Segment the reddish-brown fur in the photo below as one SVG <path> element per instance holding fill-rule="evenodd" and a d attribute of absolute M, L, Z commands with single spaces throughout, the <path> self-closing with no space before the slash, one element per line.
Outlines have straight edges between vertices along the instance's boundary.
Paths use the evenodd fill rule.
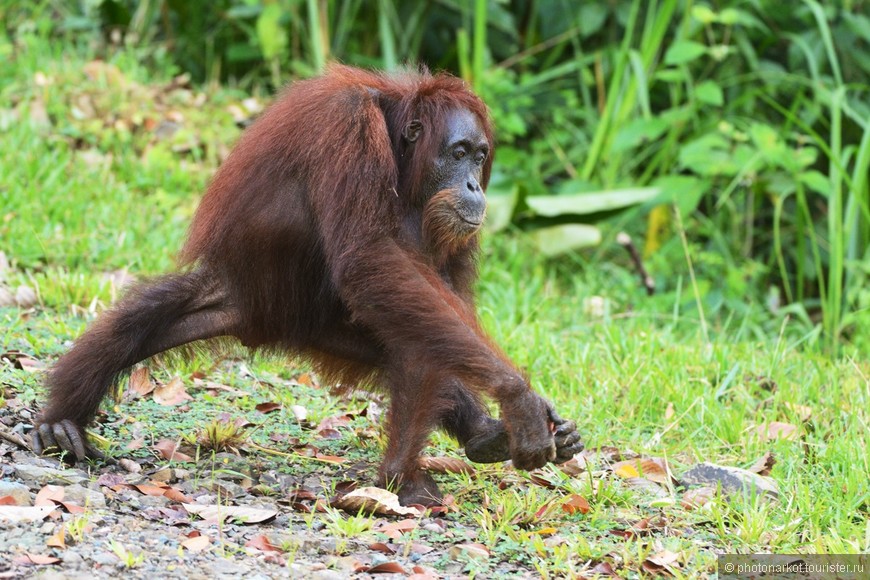
<path fill-rule="evenodd" d="M 450 213 L 451 189 L 426 197 L 426 188 L 450 112 L 463 108 L 476 116 L 492 149 L 492 131 L 486 108 L 461 80 L 447 75 L 407 72 L 390 76 L 334 65 L 325 76 L 295 83 L 245 134 L 217 173 L 197 212 L 181 257 L 188 270 L 141 286 L 99 319 L 54 368 L 49 379 L 51 394 L 39 428 L 44 435 L 68 419 L 80 433 L 114 380 L 131 365 L 158 352 L 197 339 L 231 334 L 250 347 L 266 347 L 309 356 L 329 381 L 386 388 L 392 398 L 388 447 L 381 471 L 383 483 L 401 485 L 404 502 L 423 501 L 438 490 L 419 469 L 416 460 L 432 429 L 441 425 L 464 443 L 495 434 L 501 438 L 493 459 L 513 458 L 518 467 L 536 467 L 554 458 L 556 446 L 549 425 L 555 414 L 479 327 L 474 308 L 472 289 L 476 276 L 477 235 L 458 231 Z M 485 392 L 500 402 L 503 423 L 487 416 L 478 397 Z M 419 121 L 424 129 L 415 143 L 402 137 L 410 122 Z M 480 185 L 486 188 L 493 159 L 490 154 L 482 167 Z"/>

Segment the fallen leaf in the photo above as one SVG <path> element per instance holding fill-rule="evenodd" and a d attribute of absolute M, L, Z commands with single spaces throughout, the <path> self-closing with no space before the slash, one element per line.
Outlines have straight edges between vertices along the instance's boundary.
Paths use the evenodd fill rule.
<path fill-rule="evenodd" d="M 370 549 L 376 551 L 389 555 L 395 554 L 397 550 L 397 546 L 394 544 L 389 544 L 381 542 L 376 542 L 369 546 Z"/>
<path fill-rule="evenodd" d="M 321 431 L 325 429 L 337 429 L 341 427 L 348 427 L 354 418 L 349 414 L 345 413 L 345 414 L 324 418 L 318 425 L 316 429 L 317 431 Z"/>
<path fill-rule="evenodd" d="M 670 483 L 673 479 L 666 461 L 661 458 L 645 457 L 617 462 L 613 464 L 611 468 L 615 474 L 623 478 L 641 477 L 660 484 L 666 485 Z"/>
<path fill-rule="evenodd" d="M 212 505 L 203 505 L 188 503 L 181 504 L 189 513 L 198 515 L 206 520 L 213 521 L 222 521 L 226 519 L 231 519 L 240 524 L 253 524 L 262 523 L 274 519 L 279 514 L 276 510 L 238 506 Z"/>
<path fill-rule="evenodd" d="M 10 505 L 14 506 L 17 505 L 17 504 L 13 496 L 11 496 L 7 495 L 7 496 L 0 497 L 0 506 L 4 506 L 4 505 L 8 506 Z"/>
<path fill-rule="evenodd" d="M 384 573 L 393 574 L 408 574 L 401 565 L 396 562 L 385 562 L 371 567 L 367 569 L 363 568 L 359 572 L 366 572 L 370 574 Z"/>
<path fill-rule="evenodd" d="M 490 551 L 485 545 L 477 543 L 466 543 L 454 545 L 448 550 L 448 554 L 451 558 L 456 559 L 461 556 L 465 556 L 477 560 L 484 560 L 488 559 L 490 555 Z"/>
<path fill-rule="evenodd" d="M 0 521 L 6 521 L 15 523 L 26 522 L 33 522 L 42 520 L 55 510 L 57 506 L 52 503 L 51 505 L 33 506 L 18 506 L 0 505 Z"/>
<path fill-rule="evenodd" d="M 45 485 L 37 494 L 34 501 L 34 505 L 39 506 L 55 506 L 59 503 L 62 502 L 65 494 L 65 489 L 63 486 L 55 485 Z"/>
<path fill-rule="evenodd" d="M 434 547 L 422 544 L 416 542 L 412 542 L 410 546 L 410 551 L 413 553 L 423 555 L 427 554 L 435 550 Z"/>
<path fill-rule="evenodd" d="M 340 432 L 336 429 L 329 428 L 327 429 L 323 429 L 318 432 L 318 437 L 325 439 L 340 439 L 343 437 Z"/>
<path fill-rule="evenodd" d="M 412 568 L 413 574 L 409 575 L 407 580 L 438 580 L 441 576 L 435 571 L 418 565 Z"/>
<path fill-rule="evenodd" d="M 151 380 L 149 368 L 145 367 L 139 367 L 132 372 L 129 379 L 129 390 L 130 390 L 140 397 L 145 396 L 154 391 L 157 385 Z"/>
<path fill-rule="evenodd" d="M 698 509 L 709 503 L 717 495 L 717 489 L 709 486 L 702 486 L 688 489 L 683 495 L 681 501 L 681 506 L 688 510 Z"/>
<path fill-rule="evenodd" d="M 591 510 L 590 506 L 585 498 L 577 494 L 572 494 L 568 499 L 568 500 L 562 503 L 562 509 L 566 512 L 570 514 L 578 513 L 585 514 Z"/>
<path fill-rule="evenodd" d="M 773 441 L 781 438 L 786 439 L 792 439 L 796 437 L 798 433 L 798 427 L 790 423 L 778 422 L 774 421 L 769 423 L 761 424 L 756 427 L 756 431 L 760 437 L 765 438 L 770 441 Z"/>
<path fill-rule="evenodd" d="M 115 473 L 104 473 L 98 478 L 96 482 L 98 486 L 112 487 L 120 485 L 126 484 L 126 479 L 122 475 Z"/>
<path fill-rule="evenodd" d="M 65 549 L 66 546 L 65 541 L 65 528 L 62 524 L 57 532 L 50 537 L 46 542 L 47 547 L 55 547 L 61 549 Z"/>
<path fill-rule="evenodd" d="M 190 497 L 186 496 L 183 492 L 173 487 L 169 487 L 164 491 L 163 495 L 172 501 L 182 503 L 189 503 L 193 501 Z"/>
<path fill-rule="evenodd" d="M 176 441 L 168 439 L 164 439 L 157 442 L 152 448 L 153 449 L 157 450 L 162 458 L 171 461 L 192 462 L 193 458 L 190 456 L 177 450 L 178 449 L 178 445 Z"/>
<path fill-rule="evenodd" d="M 245 547 L 249 547 L 266 552 L 270 551 L 279 552 L 283 552 L 283 550 L 271 543 L 267 536 L 260 534 L 253 537 L 245 543 Z"/>
<path fill-rule="evenodd" d="M 679 555 L 668 550 L 663 550 L 647 558 L 641 565 L 642 569 L 649 574 L 654 575 L 675 575 L 679 568 L 677 564 L 679 559 Z"/>
<path fill-rule="evenodd" d="M 420 460 L 420 468 L 437 473 L 450 473 L 475 475 L 475 468 L 468 463 L 458 458 L 442 457 L 422 457 Z"/>
<path fill-rule="evenodd" d="M 204 535 L 199 535 L 188 539 L 181 542 L 181 545 L 187 549 L 192 553 L 197 553 L 206 550 L 209 546 L 211 541 L 209 537 Z"/>
<path fill-rule="evenodd" d="M 588 571 L 593 575 L 608 576 L 614 577 L 618 577 L 611 565 L 607 562 L 600 562 Z"/>
<path fill-rule="evenodd" d="M 567 461 L 559 465 L 558 468 L 569 476 L 576 476 L 588 470 L 589 466 L 587 457 L 580 454 L 578 454 Z"/>
<path fill-rule="evenodd" d="M 423 514 L 418 508 L 401 506 L 395 493 L 376 487 L 363 487 L 337 498 L 330 503 L 331 506 L 341 509 L 349 513 L 356 514 L 362 511 L 382 515 L 406 515 L 418 517 Z"/>
<path fill-rule="evenodd" d="M 263 414 L 267 414 L 278 410 L 282 408 L 282 406 L 280 403 L 270 402 L 266 402 L 255 405 L 255 410 Z"/>
<path fill-rule="evenodd" d="M 135 474 L 141 472 L 142 467 L 136 462 L 132 460 L 125 458 L 121 458 L 118 462 L 121 467 L 128 472 Z M 144 445 L 144 438 L 141 445 L 137 447 L 131 447 L 133 442 L 126 447 L 130 450 L 134 450 L 139 448 Z"/>
<path fill-rule="evenodd" d="M 50 565 L 55 564 L 61 561 L 62 559 L 50 556 L 27 553 L 26 555 L 17 557 L 13 559 L 13 563 L 19 565 Z"/>
<path fill-rule="evenodd" d="M 784 404 L 786 408 L 787 408 L 793 412 L 804 422 L 809 421 L 812 417 L 813 413 L 813 409 L 810 407 L 794 403 L 789 402 L 785 402 Z"/>
<path fill-rule="evenodd" d="M 763 476 L 768 476 L 776 462 L 777 462 L 773 453 L 767 450 L 764 455 L 757 460 L 748 470 Z"/>
<path fill-rule="evenodd" d="M 375 531 L 385 534 L 389 539 L 398 539 L 404 534 L 417 529 L 418 525 L 418 521 L 414 519 L 406 519 L 395 522 L 382 523 L 375 526 Z"/>
<path fill-rule="evenodd" d="M 194 399 L 186 392 L 183 382 L 180 377 L 174 377 L 170 382 L 164 385 L 157 386 L 153 392 L 152 397 L 155 402 L 163 406 L 174 406 L 179 405 L 186 401 Z"/>
<path fill-rule="evenodd" d="M 162 486 L 159 486 L 147 484 L 139 484 L 133 486 L 141 493 L 145 495 L 152 496 L 163 496 L 166 488 Z"/>

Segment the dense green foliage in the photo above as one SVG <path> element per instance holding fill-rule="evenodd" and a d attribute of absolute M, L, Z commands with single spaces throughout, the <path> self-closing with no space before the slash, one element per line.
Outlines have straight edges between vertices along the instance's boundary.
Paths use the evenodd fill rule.
<path fill-rule="evenodd" d="M 490 227 L 497 230 L 509 225 L 533 232 L 533 239 L 546 255 L 601 243 L 606 250 L 620 227 L 646 237 L 645 251 L 661 290 L 678 287 L 686 250 L 679 232 L 685 231 L 701 272 L 726 284 L 702 289 L 708 316 L 731 301 L 762 305 L 775 313 L 799 318 L 804 332 L 818 323 L 826 349 L 836 351 L 843 337 L 854 343 L 869 330 L 870 291 L 865 289 L 870 266 L 870 197 L 867 176 L 870 168 L 870 19 L 866 0 L 801 1 L 784 10 L 781 3 L 767 0 L 723 0 L 719 2 L 621 0 L 577 3 L 570 0 L 459 1 L 347 0 L 222 0 L 214 2 L 135 0 L 101 0 L 76 3 L 51 1 L 1 8 L 7 42 L 33 30 L 97 47 L 109 59 L 124 45 L 147 63 L 172 63 L 199 81 L 231 81 L 244 86 L 279 85 L 293 77 L 313 74 L 331 58 L 357 65 L 391 69 L 406 61 L 454 71 L 471 81 L 489 102 L 498 128 L 499 161 L 491 193 Z"/>

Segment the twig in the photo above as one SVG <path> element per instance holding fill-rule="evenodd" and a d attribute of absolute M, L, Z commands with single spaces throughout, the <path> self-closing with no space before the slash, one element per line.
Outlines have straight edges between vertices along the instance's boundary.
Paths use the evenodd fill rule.
<path fill-rule="evenodd" d="M 653 295 L 655 291 L 655 281 L 645 269 L 641 256 L 629 235 L 625 232 L 620 232 L 617 236 L 617 243 L 626 248 L 640 276 L 642 285 L 645 287 L 648 295 Z"/>
<path fill-rule="evenodd" d="M 32 451 L 31 447 L 25 440 L 18 436 L 9 432 L 4 429 L 0 429 L 0 438 L 18 446 L 28 451 Z"/>

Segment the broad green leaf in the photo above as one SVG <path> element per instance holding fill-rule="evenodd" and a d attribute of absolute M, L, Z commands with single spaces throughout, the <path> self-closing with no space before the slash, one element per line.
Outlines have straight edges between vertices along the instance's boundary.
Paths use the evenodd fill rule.
<path fill-rule="evenodd" d="M 707 53 L 708 48 L 704 45 L 694 41 L 678 41 L 671 45 L 668 49 L 665 56 L 665 64 L 672 65 L 684 64 L 692 61 Z"/>
<path fill-rule="evenodd" d="M 639 118 L 631 121 L 619 129 L 614 138 L 612 147 L 612 151 L 619 152 L 631 149 L 645 143 L 653 141 L 657 139 L 666 132 L 670 125 L 667 121 L 659 117 L 655 117 L 649 119 Z"/>
<path fill-rule="evenodd" d="M 692 7 L 691 13 L 693 18 L 703 24 L 709 24 L 717 21 L 718 18 L 716 13 L 708 7 L 704 5 L 696 5 Z"/>
<path fill-rule="evenodd" d="M 267 59 L 271 59 L 280 55 L 287 45 L 287 34 L 285 29 L 281 26 L 282 10 L 281 5 L 277 4 L 267 4 L 258 17 L 256 24 L 257 36 L 263 55 Z"/>
<path fill-rule="evenodd" d="M 601 240 L 601 232 L 597 227 L 584 224 L 566 224 L 539 229 L 530 234 L 532 239 L 538 250 L 546 256 L 551 257 L 571 251 L 600 244 Z"/>
<path fill-rule="evenodd" d="M 826 197 L 829 197 L 831 184 L 829 179 L 821 173 L 815 170 L 811 170 L 800 173 L 798 176 L 799 181 L 814 191 Z"/>
<path fill-rule="evenodd" d="M 592 192 L 578 194 L 551 196 L 529 196 L 525 200 L 530 209 L 539 216 L 552 217 L 567 215 L 584 215 L 622 208 L 645 202 L 655 197 L 660 189 L 653 187 Z"/>
<path fill-rule="evenodd" d="M 672 204 L 676 206 L 684 218 L 693 212 L 698 206 L 704 194 L 710 190 L 711 181 L 687 175 L 668 175 L 655 180 L 655 185 L 661 192 L 653 202 Z"/>
<path fill-rule="evenodd" d="M 505 194 L 492 194 L 492 189 L 487 197 L 487 214 L 485 224 L 488 231 L 494 232 L 501 231 L 509 225 L 517 202 L 518 190 L 518 186 L 514 185 L 509 193 Z"/>
<path fill-rule="evenodd" d="M 723 92 L 720 86 L 713 81 L 709 80 L 698 84 L 695 88 L 695 97 L 701 102 L 715 106 L 721 106 L 724 102 Z"/>

